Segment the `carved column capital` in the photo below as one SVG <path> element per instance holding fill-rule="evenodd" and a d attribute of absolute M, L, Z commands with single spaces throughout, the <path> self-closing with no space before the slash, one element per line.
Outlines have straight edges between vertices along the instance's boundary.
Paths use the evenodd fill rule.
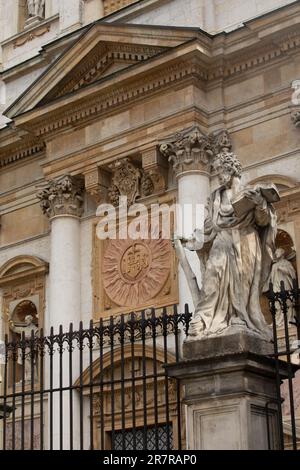
<path fill-rule="evenodd" d="M 164 156 L 168 157 L 169 162 L 173 165 L 173 169 L 177 177 L 179 177 L 188 172 L 196 172 L 209 174 L 211 166 L 215 157 L 222 151 L 231 149 L 231 143 L 227 131 L 222 131 L 209 135 L 204 135 L 198 126 L 194 127 L 178 133 L 166 140 L 160 144 L 160 151 Z"/>
<path fill-rule="evenodd" d="M 40 188 L 37 196 L 40 201 L 40 204 L 44 214 L 45 214 L 50 218 L 66 215 L 77 217 L 81 217 L 83 210 L 83 202 L 84 184 L 81 178 L 68 175 L 65 175 L 48 182 Z"/>

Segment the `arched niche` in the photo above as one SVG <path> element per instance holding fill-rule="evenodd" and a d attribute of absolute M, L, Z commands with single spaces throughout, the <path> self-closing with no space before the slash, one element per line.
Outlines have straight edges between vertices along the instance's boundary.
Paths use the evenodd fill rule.
<path fill-rule="evenodd" d="M 293 266 L 295 273 L 295 277 L 297 280 L 297 260 L 295 247 L 293 238 L 287 231 L 280 228 L 278 228 L 276 237 L 275 242 L 275 248 L 276 250 L 280 249 L 284 250 L 284 258 Z M 271 325 L 272 319 L 269 306 L 269 302 L 265 293 L 261 297 L 261 304 L 262 310 L 267 321 Z M 279 287 L 277 286 L 273 288 L 278 291 Z M 290 286 L 285 287 L 290 289 Z M 286 279 L 281 279 L 284 281 Z"/>
<path fill-rule="evenodd" d="M 37 307 L 33 301 L 29 300 L 22 300 L 21 302 L 17 304 L 12 313 L 12 319 L 16 325 L 20 324 L 24 324 L 26 316 L 32 316 L 33 319 L 35 323 L 38 323 L 38 316 Z"/>
<path fill-rule="evenodd" d="M 275 174 L 271 174 L 267 175 L 263 175 L 248 182 L 249 185 L 253 186 L 259 183 L 271 183 L 276 185 L 281 196 L 281 200 L 274 204 L 277 215 L 278 230 L 275 243 L 277 248 L 281 248 L 284 249 L 286 259 L 291 262 L 296 272 L 299 271 L 299 258 L 297 261 L 297 247 L 299 250 L 300 242 L 299 232 L 298 228 L 299 224 L 300 208 L 299 204 L 300 198 L 300 186 L 298 181 L 286 176 Z"/>
<path fill-rule="evenodd" d="M 276 185 L 279 191 L 279 192 L 296 187 L 298 183 L 296 181 L 289 177 L 273 174 L 269 175 L 266 175 L 258 177 L 252 180 L 247 184 L 252 185 L 250 186 L 255 185 L 259 183 L 271 183 Z"/>
<path fill-rule="evenodd" d="M 295 270 L 297 273 L 297 268 L 296 253 L 295 248 L 294 241 L 291 235 L 286 231 L 280 228 L 278 228 L 278 232 L 277 233 L 275 242 L 276 248 L 281 248 L 284 250 L 285 254 L 285 258 L 291 262 L 292 263 Z"/>
<path fill-rule="evenodd" d="M 112 362 L 110 349 L 100 357 L 94 361 L 92 365 L 85 370 L 80 378 L 74 384 L 78 391 L 82 387 L 83 395 L 88 401 L 92 398 L 93 410 L 94 434 L 94 445 L 96 449 L 101 449 L 101 428 L 103 419 L 104 439 L 104 446 L 105 450 L 111 449 L 112 416 L 112 398 L 114 402 L 114 429 L 116 434 L 121 432 L 125 423 L 125 432 L 130 432 L 133 425 L 132 419 L 133 409 L 132 404 L 134 395 L 136 430 L 144 427 L 144 414 L 146 409 L 147 419 L 147 427 L 151 431 L 157 419 L 158 426 L 163 427 L 166 423 L 166 386 L 168 390 L 169 423 L 172 429 L 174 450 L 178 445 L 177 422 L 177 392 L 176 383 L 173 379 L 166 382 L 163 364 L 175 362 L 175 357 L 170 351 L 165 358 L 164 350 L 157 347 L 154 354 L 152 347 L 147 345 L 144 351 L 142 344 L 134 344 L 134 361 L 132 354 L 131 344 L 126 344 L 122 355 L 121 347 L 114 349 Z M 135 381 L 134 393 L 132 379 L 132 368 L 134 368 Z M 153 405 L 157 399 L 157 418 L 155 416 L 155 409 Z M 112 377 L 114 382 L 113 389 L 110 384 Z M 157 376 L 154 380 L 155 367 L 157 372 Z M 147 378 L 143 380 L 145 369 Z"/>
<path fill-rule="evenodd" d="M 0 267 L 0 288 L 2 292 L 2 300 L 3 317 L 5 320 L 5 332 L 10 335 L 9 321 L 16 320 L 22 323 L 24 315 L 34 313 L 35 322 L 38 327 L 43 328 L 45 304 L 45 294 L 46 276 L 49 270 L 49 264 L 45 261 L 37 257 L 28 255 L 20 255 L 9 260 Z M 17 314 L 21 315 L 18 320 Z"/>

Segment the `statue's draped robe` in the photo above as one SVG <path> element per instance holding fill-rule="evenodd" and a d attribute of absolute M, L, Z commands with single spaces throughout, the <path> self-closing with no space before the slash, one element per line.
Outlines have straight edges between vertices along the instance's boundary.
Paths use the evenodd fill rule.
<path fill-rule="evenodd" d="M 270 272 L 275 240 L 276 216 L 273 207 L 266 202 L 240 217 L 235 216 L 228 194 L 228 190 L 222 188 L 212 194 L 208 216 L 205 223 L 205 239 L 204 250 L 210 246 L 199 303 L 196 309 L 192 329 L 201 325 L 205 332 L 212 334 L 221 332 L 230 325 L 242 325 L 261 333 L 266 332 L 268 328 L 261 311 L 259 300 L 262 286 L 266 280 Z"/>
<path fill-rule="evenodd" d="M 27 4 L 28 16 L 31 17 L 37 16 L 42 17 L 44 16 L 44 14 L 45 0 L 27 0 Z"/>

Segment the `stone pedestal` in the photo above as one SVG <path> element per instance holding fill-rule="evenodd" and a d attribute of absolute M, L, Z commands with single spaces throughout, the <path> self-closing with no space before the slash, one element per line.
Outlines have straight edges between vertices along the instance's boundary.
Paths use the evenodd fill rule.
<path fill-rule="evenodd" d="M 169 376 L 179 379 L 184 388 L 184 402 L 186 406 L 187 448 L 191 450 L 261 450 L 268 449 L 268 423 L 267 416 L 269 416 L 269 437 L 271 449 L 280 449 L 278 411 L 277 402 L 275 361 L 266 355 L 272 353 L 272 345 L 257 337 L 241 332 L 230 335 L 189 342 L 184 344 L 184 361 L 167 367 Z M 287 378 L 286 363 L 280 362 L 280 378 Z"/>

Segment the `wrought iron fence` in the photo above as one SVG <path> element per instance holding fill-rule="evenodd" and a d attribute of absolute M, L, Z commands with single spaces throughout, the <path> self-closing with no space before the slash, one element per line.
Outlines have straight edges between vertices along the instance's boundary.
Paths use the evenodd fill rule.
<path fill-rule="evenodd" d="M 128 450 L 133 449 L 160 450 L 181 449 L 184 441 L 182 421 L 184 417 L 181 411 L 181 388 L 177 381 L 168 377 L 164 365 L 179 360 L 180 354 L 182 331 L 187 334 L 191 315 L 186 307 L 184 314 L 179 314 L 175 305 L 171 313 L 164 309 L 159 313 L 154 310 L 110 319 L 95 325 L 91 322 L 88 329 L 84 329 L 82 322 L 77 332 L 71 324 L 68 332 L 63 332 L 62 327 L 56 335 L 52 328 L 49 336 L 45 336 L 42 329 L 37 335 L 32 331 L 29 339 L 23 332 L 21 337 L 5 338 L 5 359 L 2 395 L 0 399 L 4 409 L 12 411 L 3 415 L 3 427 L 2 446 L 4 450 L 42 450 L 105 449 Z"/>
<path fill-rule="evenodd" d="M 281 282 L 281 290 L 275 293 L 271 283 L 269 289 L 268 296 L 272 318 L 274 350 L 274 355 L 276 370 L 276 381 L 280 446 L 283 451 L 285 448 L 295 450 L 299 449 L 300 431 L 300 371 L 298 372 L 300 364 L 300 292 L 297 281 L 295 279 L 292 289 L 286 290 L 284 282 Z M 282 383 L 280 375 L 280 361 L 284 360 L 287 364 L 287 384 Z M 268 423 L 269 449 L 270 444 L 269 421 Z"/>
<path fill-rule="evenodd" d="M 180 383 L 167 375 L 165 365 L 181 361 L 181 345 L 188 331 L 192 315 L 186 306 L 185 313 L 178 313 L 175 305 L 172 310 L 149 311 L 103 320 L 96 324 L 91 323 L 86 330 L 82 323 L 76 332 L 71 324 L 67 333 L 61 327 L 57 335 L 52 329 L 46 337 L 42 329 L 37 335 L 32 331 L 30 337 L 13 335 L 5 338 L 3 380 L 0 401 L 0 417 L 3 430 L 1 440 L 3 450 L 46 450 L 98 449 L 113 450 L 161 450 L 182 449 L 185 445 L 185 428 Z M 286 290 L 282 282 L 281 292 L 274 292 L 272 284 L 267 294 L 272 318 L 275 363 L 280 445 L 282 449 L 298 449 L 300 436 L 300 373 L 299 369 L 300 311 L 300 291 L 295 281 L 292 289 Z M 283 383 L 280 374 L 282 361 L 286 364 L 287 378 Z M 269 421 L 267 412 L 267 425 L 270 443 L 271 412 Z"/>

